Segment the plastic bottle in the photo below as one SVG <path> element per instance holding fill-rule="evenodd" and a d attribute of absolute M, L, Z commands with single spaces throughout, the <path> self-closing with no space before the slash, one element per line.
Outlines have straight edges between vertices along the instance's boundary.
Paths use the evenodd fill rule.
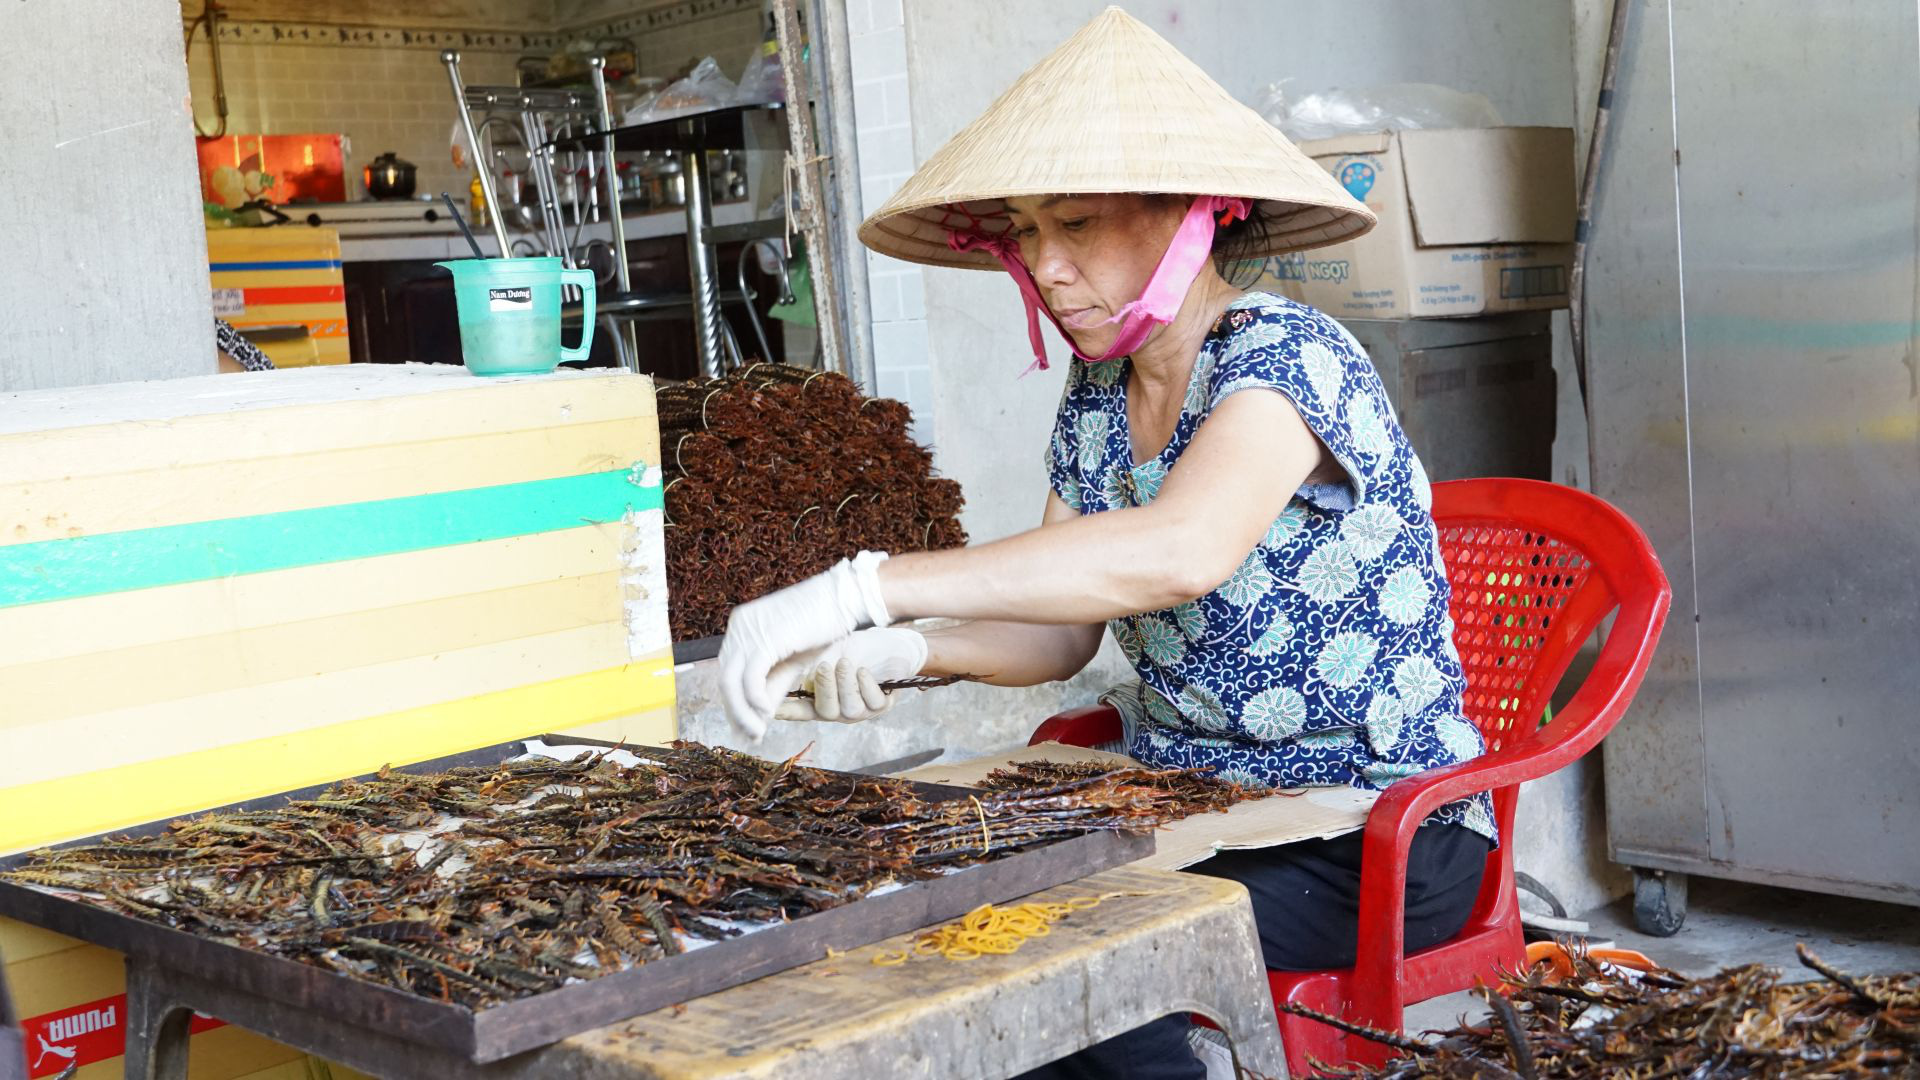
<path fill-rule="evenodd" d="M 475 228 L 490 227 L 490 220 L 487 215 L 483 186 L 477 172 L 474 177 L 470 180 L 468 214 L 470 226 Z"/>

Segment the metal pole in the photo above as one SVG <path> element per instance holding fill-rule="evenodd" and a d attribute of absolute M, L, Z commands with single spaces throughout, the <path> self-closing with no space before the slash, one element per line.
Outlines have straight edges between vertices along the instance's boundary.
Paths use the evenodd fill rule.
<path fill-rule="evenodd" d="M 711 377 L 719 375 L 721 356 L 720 314 L 714 250 L 706 241 L 706 231 L 711 217 L 710 180 L 705 150 L 696 148 L 686 151 L 687 159 L 684 169 L 686 180 L 686 220 L 690 278 L 694 293 L 692 298 L 695 317 L 697 343 L 702 374 Z"/>
<path fill-rule="evenodd" d="M 832 314 L 839 331 L 836 342 L 844 372 L 869 395 L 878 394 L 865 249 L 857 237 L 862 202 L 852 104 L 853 98 L 846 4 L 835 0 L 811 0 L 809 7 L 815 17 L 813 73 L 817 81 L 814 113 L 819 119 L 830 167 L 815 173 L 814 194 L 820 201 L 817 246 L 821 253 L 808 255 L 817 278 L 821 262 L 827 263 L 834 279 Z M 776 6 L 801 3 L 809 0 L 776 0 Z M 830 314 L 824 309 L 817 311 L 817 320 L 824 321 Z"/>
<path fill-rule="evenodd" d="M 596 95 L 598 122 L 603 133 L 602 154 L 609 195 L 609 205 L 616 283 L 623 298 L 631 292 L 631 285 L 624 217 L 621 202 L 621 187 L 617 171 L 615 138 L 612 134 L 613 122 L 605 78 L 605 57 L 596 55 L 589 60 L 593 87 Z M 620 341 L 626 346 L 621 351 L 622 364 L 629 370 L 637 371 L 638 363 L 637 327 L 631 319 L 617 320 Z"/>
<path fill-rule="evenodd" d="M 466 93 L 459 69 L 460 53 L 456 50 L 444 50 L 440 55 L 447 68 L 457 110 L 473 156 L 473 165 L 481 182 L 483 199 L 487 208 L 493 233 L 499 246 L 499 258 L 512 257 L 490 163 L 483 156 L 481 144 L 466 101 Z"/>
<path fill-rule="evenodd" d="M 617 173 L 615 140 L 612 134 L 612 119 L 605 79 L 605 58 L 595 55 L 589 62 L 598 109 L 598 121 L 603 133 L 602 146 L 603 165 L 608 182 L 612 237 L 616 252 L 616 282 L 622 294 L 630 291 L 630 271 L 627 263 L 624 218 L 620 208 L 620 187 Z"/>
<path fill-rule="evenodd" d="M 552 148 L 546 145 L 546 135 L 539 116 L 529 102 L 523 100 L 521 116 L 522 131 L 529 148 L 529 167 L 532 172 L 546 241 L 546 255 L 562 257 L 564 265 L 568 265 L 565 232 L 555 191 Z"/>
<path fill-rule="evenodd" d="M 870 351 L 864 358 L 852 345 L 865 330 L 864 317 L 848 310 L 851 298 L 865 311 L 864 292 L 848 297 L 840 268 L 826 179 L 829 174 L 858 177 L 849 141 L 834 142 L 832 129 L 827 132 L 828 155 L 817 152 L 813 122 L 817 111 L 832 116 L 837 111 L 830 94 L 819 94 L 801 58 L 803 53 L 797 5 L 804 0 L 773 0 L 787 102 L 786 115 L 789 138 L 788 173 L 792 186 L 787 213 L 806 238 L 810 272 L 813 278 L 817 328 L 823 368 L 843 371 L 868 393 L 874 393 Z M 829 45 L 834 40 L 845 41 L 843 5 L 830 2 L 813 9 L 827 11 L 813 45 L 816 64 L 838 52 Z M 864 285 L 864 259 L 846 258 L 845 263 L 857 262 Z M 836 39 L 831 29 L 837 16 L 841 32 Z M 832 169 L 823 168 L 831 159 Z"/>
<path fill-rule="evenodd" d="M 1601 170 L 1607 155 L 1607 141 L 1619 62 L 1632 0 L 1615 0 L 1609 31 L 1601 84 L 1599 89 L 1579 197 L 1574 251 L 1569 280 L 1569 319 L 1571 352 L 1583 410 L 1589 419 L 1592 415 L 1587 347 L 1585 289 L 1586 263 L 1592 228 L 1591 221 Z M 1592 477 L 1590 452 L 1588 477 Z"/>

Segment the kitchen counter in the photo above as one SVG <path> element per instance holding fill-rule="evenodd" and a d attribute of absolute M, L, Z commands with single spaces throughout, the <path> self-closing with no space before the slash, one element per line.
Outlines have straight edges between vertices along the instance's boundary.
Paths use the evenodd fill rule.
<path fill-rule="evenodd" d="M 377 236 L 351 236 L 343 232 L 340 241 L 342 262 L 361 262 L 464 258 L 470 255 L 469 247 L 457 231 Z M 629 241 L 684 234 L 686 219 L 683 209 L 674 208 L 625 218 L 626 237 Z M 713 207 L 713 222 L 716 227 L 743 224 L 757 219 L 752 202 L 741 201 Z M 591 238 L 611 240 L 611 225 L 605 222 L 586 226 L 581 233 L 581 242 Z M 497 255 L 497 245 L 490 229 L 476 229 L 476 237 L 489 258 Z"/>

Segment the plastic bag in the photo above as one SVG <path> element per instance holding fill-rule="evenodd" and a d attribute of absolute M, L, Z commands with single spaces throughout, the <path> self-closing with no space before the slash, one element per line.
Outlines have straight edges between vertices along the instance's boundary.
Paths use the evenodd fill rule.
<path fill-rule="evenodd" d="M 1494 127 L 1503 124 L 1498 111 L 1486 95 L 1459 91 L 1433 84 L 1406 83 L 1347 90 L 1337 88 L 1289 100 L 1285 79 L 1267 85 L 1257 111 L 1290 138 L 1297 141 L 1397 129 Z"/>
<path fill-rule="evenodd" d="M 741 105 L 760 104 L 785 101 L 785 89 L 780 57 L 777 47 L 770 42 L 749 60 L 741 76 L 734 102 Z"/>
<path fill-rule="evenodd" d="M 454 120 L 450 135 L 450 159 L 456 171 L 463 173 L 470 169 L 476 156 L 471 145 L 467 139 L 463 124 L 458 120 Z"/>
<path fill-rule="evenodd" d="M 656 95 L 637 104 L 624 118 L 624 123 L 629 125 L 658 121 L 719 108 L 733 103 L 737 92 L 735 84 L 724 75 L 713 57 L 709 56 L 702 59 L 687 76 L 668 85 Z"/>

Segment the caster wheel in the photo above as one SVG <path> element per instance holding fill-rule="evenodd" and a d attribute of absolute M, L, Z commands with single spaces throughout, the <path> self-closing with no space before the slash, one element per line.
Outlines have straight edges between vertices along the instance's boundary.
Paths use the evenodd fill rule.
<path fill-rule="evenodd" d="M 1683 926 L 1687 909 L 1687 878 L 1684 874 L 1653 870 L 1636 870 L 1633 911 L 1636 925 L 1641 932 L 1658 937 L 1671 937 Z"/>

